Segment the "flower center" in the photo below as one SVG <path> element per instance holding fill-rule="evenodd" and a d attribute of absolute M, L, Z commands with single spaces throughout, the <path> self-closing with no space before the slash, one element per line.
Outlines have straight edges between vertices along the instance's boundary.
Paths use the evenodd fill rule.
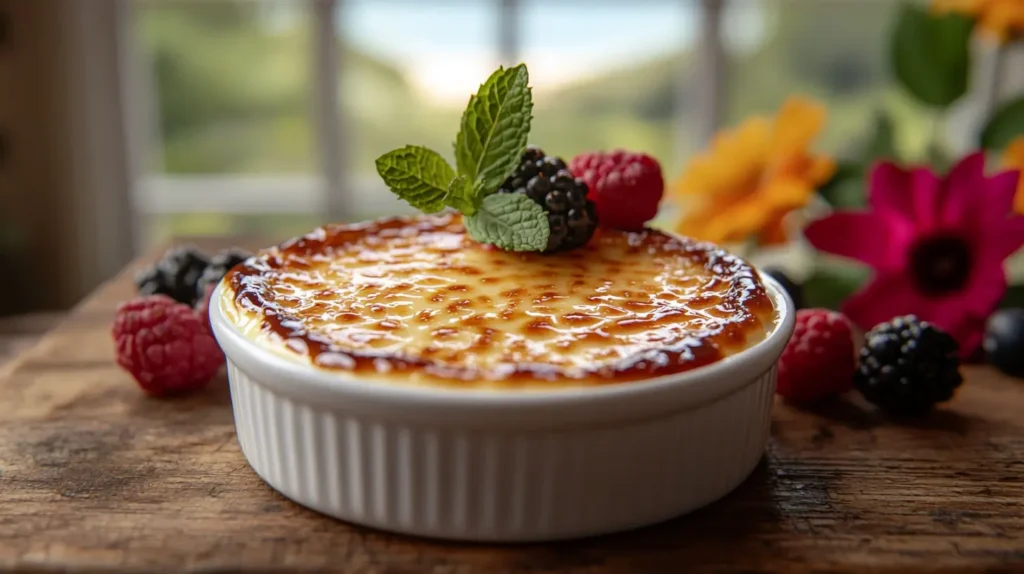
<path fill-rule="evenodd" d="M 931 295 L 941 295 L 960 290 L 967 282 L 972 266 L 970 245 L 962 238 L 954 235 L 935 235 L 921 239 L 912 246 L 910 253 L 910 271 L 916 287 L 923 293 Z"/>

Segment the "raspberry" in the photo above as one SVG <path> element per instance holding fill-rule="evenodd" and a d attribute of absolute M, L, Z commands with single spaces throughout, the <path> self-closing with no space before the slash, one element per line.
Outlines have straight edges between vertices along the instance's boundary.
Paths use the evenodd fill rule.
<path fill-rule="evenodd" d="M 550 234 L 545 252 L 565 251 L 583 246 L 590 240 L 598 225 L 594 202 L 589 199 L 587 186 L 581 179 L 573 177 L 562 159 L 545 155 L 543 151 L 534 147 L 528 147 L 523 154 L 520 163 L 499 189 L 499 193 L 514 193 L 526 195 L 539 204 L 547 214 Z"/>
<path fill-rule="evenodd" d="M 936 403 L 950 400 L 963 381 L 959 371 L 958 344 L 954 338 L 937 327 L 912 315 L 907 315 L 877 325 L 866 334 L 864 344 L 860 352 L 860 363 L 855 379 L 856 386 L 866 399 L 884 410 L 896 415 L 918 415 L 928 413 Z"/>
<path fill-rule="evenodd" d="M 214 377 L 225 359 L 213 336 L 188 305 L 177 302 L 165 295 L 153 295 L 138 298 L 122 304 L 117 310 L 112 330 L 116 348 L 116 362 L 134 377 L 144 392 L 156 396 L 178 394 L 201 389 Z"/>
<path fill-rule="evenodd" d="M 642 230 L 645 224 L 656 216 L 664 190 L 664 182 L 660 166 L 656 160 L 646 154 L 618 150 L 610 152 L 595 152 L 577 156 L 569 163 L 569 171 L 585 181 L 597 206 L 597 216 L 601 226 L 628 231 Z"/>
<path fill-rule="evenodd" d="M 852 386 L 852 378 L 856 368 L 852 329 L 849 321 L 843 314 L 825 309 L 797 310 L 795 330 L 778 363 L 777 392 L 790 402 L 798 404 L 810 403 L 849 390 Z"/>

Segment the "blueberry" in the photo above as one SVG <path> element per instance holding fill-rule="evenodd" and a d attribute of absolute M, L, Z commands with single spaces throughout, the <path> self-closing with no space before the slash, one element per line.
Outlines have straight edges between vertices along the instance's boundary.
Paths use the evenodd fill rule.
<path fill-rule="evenodd" d="M 764 273 L 778 282 L 792 299 L 797 309 L 805 308 L 804 293 L 801 285 L 790 278 L 783 271 L 776 269 L 766 269 Z"/>
<path fill-rule="evenodd" d="M 1015 308 L 1000 310 L 991 315 L 987 323 L 985 336 L 983 345 L 989 362 L 1002 372 L 1015 377 L 1024 378 L 1024 309 Z"/>

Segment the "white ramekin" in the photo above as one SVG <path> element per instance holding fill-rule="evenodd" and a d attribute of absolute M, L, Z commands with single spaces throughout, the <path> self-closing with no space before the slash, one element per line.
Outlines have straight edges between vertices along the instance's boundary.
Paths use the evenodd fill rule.
<path fill-rule="evenodd" d="M 780 316 L 775 330 L 762 343 L 709 366 L 646 381 L 592 388 L 545 391 L 479 391 L 392 385 L 347 378 L 343 372 L 324 371 L 281 356 L 244 337 L 220 310 L 220 289 L 213 295 L 210 316 L 214 333 L 226 355 L 237 436 L 244 455 L 258 475 L 286 497 L 315 510 L 351 522 L 386 530 L 430 537 L 482 541 L 536 541 L 574 538 L 630 529 L 670 519 L 719 499 L 740 484 L 760 461 L 768 437 L 777 361 L 794 328 L 794 304 L 776 282 L 764 277 Z"/>

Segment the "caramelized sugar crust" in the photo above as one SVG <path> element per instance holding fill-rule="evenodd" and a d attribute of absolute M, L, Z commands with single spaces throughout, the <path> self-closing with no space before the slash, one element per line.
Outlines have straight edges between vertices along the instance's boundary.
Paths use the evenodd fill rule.
<path fill-rule="evenodd" d="M 601 230 L 584 249 L 554 255 L 502 252 L 468 239 L 458 214 L 389 219 L 348 226 L 329 226 L 266 251 L 232 271 L 229 280 L 234 316 L 251 318 L 260 331 L 322 368 L 352 371 L 376 378 L 458 385 L 595 384 L 643 379 L 706 365 L 759 342 L 774 326 L 775 310 L 754 268 L 715 247 L 651 230 L 632 233 Z"/>

